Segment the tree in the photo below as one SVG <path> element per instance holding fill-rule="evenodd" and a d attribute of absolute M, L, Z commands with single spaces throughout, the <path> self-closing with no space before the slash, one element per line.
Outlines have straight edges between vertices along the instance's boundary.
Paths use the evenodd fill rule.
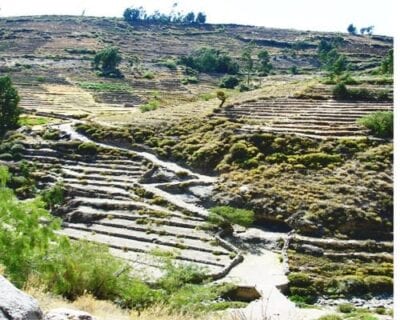
<path fill-rule="evenodd" d="M 102 76 L 116 77 L 120 77 L 121 75 L 120 71 L 117 68 L 122 59 L 120 54 L 117 48 L 109 47 L 111 48 L 106 48 L 96 54 L 94 58 L 94 64 L 95 68 L 102 71 Z"/>
<path fill-rule="evenodd" d="M 372 35 L 373 33 L 374 26 L 370 26 L 362 28 L 361 27 L 360 31 L 363 36 L 366 32 L 368 35 Z"/>
<path fill-rule="evenodd" d="M 144 19 L 146 15 L 145 11 L 142 6 L 138 8 L 128 8 L 124 10 L 123 16 L 126 22 L 133 24 Z"/>
<path fill-rule="evenodd" d="M 272 69 L 273 68 L 271 63 L 270 62 L 270 56 L 267 50 L 263 50 L 258 53 L 259 65 L 258 69 L 261 74 L 264 75 L 268 75 Z"/>
<path fill-rule="evenodd" d="M 7 131 L 11 129 L 16 129 L 18 126 L 19 115 L 21 114 L 21 110 L 18 106 L 20 99 L 17 90 L 13 86 L 11 80 L 8 76 L 0 77 L 0 137 L 4 136 Z"/>
<path fill-rule="evenodd" d="M 225 102 L 227 98 L 227 97 L 223 91 L 218 91 L 217 94 L 217 98 L 221 101 L 219 107 L 219 108 L 223 108 L 222 107 Z"/>
<path fill-rule="evenodd" d="M 252 57 L 254 48 L 255 46 L 253 42 L 250 42 L 245 48 L 243 52 L 242 51 L 241 61 L 242 59 L 244 65 L 244 69 L 247 75 L 247 86 L 249 86 L 250 78 L 250 76 L 253 71 L 254 66 L 254 62 Z"/>
<path fill-rule="evenodd" d="M 194 23 L 196 18 L 195 13 L 193 12 L 189 12 L 184 18 L 184 22 L 190 24 Z"/>
<path fill-rule="evenodd" d="M 203 24 L 206 22 L 206 16 L 203 12 L 199 12 L 197 15 L 196 19 L 196 23 Z"/>
<path fill-rule="evenodd" d="M 353 35 L 357 34 L 357 28 L 352 24 L 350 24 L 347 29 L 348 32 Z"/>
<path fill-rule="evenodd" d="M 393 66 L 393 49 L 389 49 L 388 53 L 382 62 L 380 68 L 381 73 L 386 74 L 393 74 L 394 69 Z"/>

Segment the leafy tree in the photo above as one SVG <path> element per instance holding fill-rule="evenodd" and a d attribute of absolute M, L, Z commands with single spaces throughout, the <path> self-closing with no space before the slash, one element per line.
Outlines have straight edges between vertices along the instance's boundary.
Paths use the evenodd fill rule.
<path fill-rule="evenodd" d="M 353 35 L 357 34 L 357 28 L 352 24 L 350 24 L 347 29 L 348 32 Z"/>
<path fill-rule="evenodd" d="M 21 110 L 18 106 L 20 99 L 17 90 L 13 86 L 11 80 L 8 76 L 0 77 L 0 137 L 4 136 L 4 135 L 8 130 L 17 128 L 18 126 L 19 115 L 21 114 Z"/>
<path fill-rule="evenodd" d="M 369 27 L 365 27 L 360 29 L 360 32 L 363 36 L 366 32 L 368 35 L 372 35 L 373 33 L 374 26 L 367 26 Z"/>
<path fill-rule="evenodd" d="M 217 94 L 217 98 L 221 101 L 219 107 L 220 108 L 222 108 L 223 104 L 224 104 L 227 98 L 226 94 L 222 91 L 218 91 Z"/>
<path fill-rule="evenodd" d="M 264 75 L 268 75 L 272 69 L 273 68 L 271 63 L 270 62 L 270 56 L 267 50 L 263 50 L 258 53 L 259 65 L 258 69 L 261 74 Z"/>
<path fill-rule="evenodd" d="M 250 44 L 246 46 L 242 53 L 241 58 L 242 62 L 243 60 L 244 70 L 247 75 L 247 84 L 249 87 L 250 77 L 250 76 L 253 71 L 254 67 L 254 63 L 252 55 L 253 55 L 253 51 L 255 46 L 253 42 L 250 42 Z"/>
<path fill-rule="evenodd" d="M 206 22 L 206 16 L 203 12 L 199 12 L 197 15 L 196 19 L 196 23 L 203 24 Z"/>
<path fill-rule="evenodd" d="M 390 49 L 381 64 L 380 69 L 381 73 L 386 74 L 393 74 L 393 69 L 394 71 L 393 64 L 393 49 Z"/>
<path fill-rule="evenodd" d="M 196 70 L 200 72 L 210 73 L 214 72 L 218 73 L 235 74 L 239 72 L 239 66 L 231 57 L 224 53 L 218 50 L 211 48 L 202 48 L 197 50 L 190 55 L 181 57 L 178 62 L 192 69 Z"/>
<path fill-rule="evenodd" d="M 187 23 L 191 24 L 195 22 L 196 17 L 194 12 L 189 12 L 184 18 L 184 22 Z"/>
<path fill-rule="evenodd" d="M 123 16 L 126 22 L 133 24 L 143 20 L 146 16 L 145 9 L 144 11 L 143 7 L 138 7 L 140 8 L 128 8 L 124 10 Z"/>
<path fill-rule="evenodd" d="M 117 67 L 122 60 L 122 58 L 117 48 L 110 47 L 104 49 L 96 54 L 94 58 L 94 64 L 95 68 L 102 71 L 102 75 L 105 76 L 116 77 L 120 77 L 121 74 Z"/>
<path fill-rule="evenodd" d="M 348 66 L 348 63 L 346 57 L 343 55 L 339 55 L 334 62 L 330 65 L 328 70 L 330 70 L 333 74 L 338 75 L 342 74 L 343 72 L 347 70 Z"/>

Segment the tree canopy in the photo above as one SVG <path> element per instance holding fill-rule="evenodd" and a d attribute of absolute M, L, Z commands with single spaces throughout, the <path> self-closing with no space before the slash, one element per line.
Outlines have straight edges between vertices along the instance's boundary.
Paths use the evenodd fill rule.
<path fill-rule="evenodd" d="M 20 99 L 17 90 L 13 87 L 11 79 L 7 76 L 3 77 L 0 77 L 0 137 L 4 135 L 8 130 L 18 128 L 18 123 L 19 117 L 21 110 L 18 106 Z"/>

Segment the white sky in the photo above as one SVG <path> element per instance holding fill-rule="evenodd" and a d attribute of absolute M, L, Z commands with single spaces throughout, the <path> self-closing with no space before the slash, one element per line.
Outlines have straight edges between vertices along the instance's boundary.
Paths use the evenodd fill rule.
<path fill-rule="evenodd" d="M 186 12 L 192 10 L 196 12 L 201 11 L 206 13 L 208 22 L 247 24 L 281 28 L 290 28 L 306 30 L 335 31 L 346 32 L 347 27 L 351 22 L 359 28 L 371 25 L 375 26 L 374 34 L 395 35 L 395 6 L 396 0 L 272 0 L 160 0 L 70 0 L 63 1 L 51 0 L 0 0 L 0 17 L 13 16 L 47 14 L 81 15 L 84 9 L 86 16 L 116 16 L 121 17 L 125 8 L 132 6 L 144 6 L 149 13 L 158 8 L 161 12 L 169 12 L 173 3 L 178 2 L 178 9 Z"/>

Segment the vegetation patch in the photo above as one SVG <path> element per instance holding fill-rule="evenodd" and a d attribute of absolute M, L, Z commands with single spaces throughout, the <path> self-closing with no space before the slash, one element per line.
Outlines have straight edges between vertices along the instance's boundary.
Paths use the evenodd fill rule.
<path fill-rule="evenodd" d="M 393 120 L 394 116 L 393 112 L 377 112 L 360 118 L 357 122 L 362 125 L 369 129 L 373 135 L 382 138 L 393 138 Z"/>
<path fill-rule="evenodd" d="M 78 84 L 81 88 L 89 90 L 104 92 L 130 92 L 132 91 L 131 87 L 127 84 L 126 83 L 108 82 L 78 82 Z"/>

